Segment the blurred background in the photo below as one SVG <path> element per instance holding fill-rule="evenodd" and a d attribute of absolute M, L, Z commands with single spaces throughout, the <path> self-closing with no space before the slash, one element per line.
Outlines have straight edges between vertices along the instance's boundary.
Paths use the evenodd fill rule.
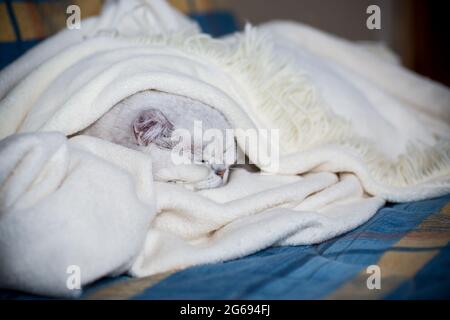
<path fill-rule="evenodd" d="M 450 87 L 450 40 L 448 23 L 449 1 L 428 0 L 270 0 L 266 1 L 254 0 L 223 0 L 223 5 L 233 11 L 238 18 L 239 26 L 247 20 L 255 24 L 274 19 L 286 19 L 298 21 L 351 40 L 362 40 L 379 41 L 384 43 L 399 55 L 404 65 L 422 74 L 444 83 Z M 378 5 L 381 10 L 381 30 L 370 30 L 366 28 L 366 20 L 368 16 L 366 12 L 367 7 L 373 4 Z"/>
<path fill-rule="evenodd" d="M 203 30 L 215 36 L 225 35 L 241 28 L 247 22 L 257 24 L 276 19 L 285 19 L 298 21 L 351 40 L 360 41 L 375 41 L 384 43 L 398 55 L 405 66 L 419 73 L 450 86 L 450 49 L 447 23 L 448 1 L 403 0 L 195 0 L 169 0 L 170 3 L 199 22 Z M 0 0 L 0 68 L 5 66 L 36 44 L 65 26 L 66 14 L 66 7 L 71 4 L 80 5 L 82 18 L 97 14 L 104 0 Z M 365 22 L 369 16 L 366 12 L 367 7 L 374 4 L 381 8 L 381 30 L 368 30 Z"/>

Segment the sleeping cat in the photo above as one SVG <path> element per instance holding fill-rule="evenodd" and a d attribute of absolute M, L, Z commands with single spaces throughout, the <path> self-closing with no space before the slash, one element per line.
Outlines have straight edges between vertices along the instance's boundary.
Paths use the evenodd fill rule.
<path fill-rule="evenodd" d="M 151 155 L 154 180 L 181 183 L 189 189 L 198 190 L 219 187 L 227 182 L 232 161 L 224 154 L 228 152 L 235 152 L 236 145 L 233 138 L 231 142 L 217 141 L 218 138 L 208 140 L 202 139 L 182 139 L 175 134 L 182 130 L 194 138 L 194 125 L 201 123 L 203 131 L 210 129 L 220 130 L 224 139 L 226 137 L 225 130 L 232 127 L 220 112 L 207 105 L 189 98 L 152 90 L 148 90 L 136 94 L 120 102 L 88 128 L 81 132 L 81 134 L 93 136 L 143 152 Z M 182 150 L 183 163 L 177 163 L 174 159 L 173 152 Z M 219 150 L 224 153 L 217 155 L 216 143 L 224 147 Z"/>

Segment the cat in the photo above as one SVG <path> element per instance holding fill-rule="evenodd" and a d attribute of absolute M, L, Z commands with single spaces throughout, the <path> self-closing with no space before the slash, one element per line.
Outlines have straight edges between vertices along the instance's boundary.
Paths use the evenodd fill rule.
<path fill-rule="evenodd" d="M 236 147 L 235 140 L 223 142 L 218 140 L 226 137 L 225 131 L 232 128 L 222 113 L 208 105 L 186 97 L 153 90 L 146 90 L 133 95 L 119 102 L 98 120 L 80 133 L 102 139 L 149 154 L 152 159 L 152 170 L 155 181 L 179 183 L 191 190 L 200 190 L 220 187 L 227 183 L 231 167 L 235 158 L 225 154 L 227 152 L 235 153 Z M 202 139 L 191 139 L 194 135 L 194 127 L 196 123 L 202 125 L 202 131 L 210 129 L 219 130 L 222 135 L 208 140 Z M 189 133 L 189 139 L 182 139 L 175 134 L 181 132 Z M 184 161 L 174 161 L 174 152 L 182 150 L 176 154 Z M 224 147 L 216 149 L 217 144 Z"/>

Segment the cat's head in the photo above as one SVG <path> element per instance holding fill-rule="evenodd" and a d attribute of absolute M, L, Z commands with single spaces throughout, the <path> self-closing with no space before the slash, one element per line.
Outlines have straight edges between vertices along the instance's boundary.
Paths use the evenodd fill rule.
<path fill-rule="evenodd" d="M 220 187 L 226 183 L 228 179 L 230 168 L 234 161 L 234 155 L 236 147 L 235 141 L 225 130 L 231 128 L 221 113 L 213 109 L 194 112 L 174 112 L 170 109 L 164 110 L 150 108 L 141 111 L 132 123 L 132 130 L 139 149 L 152 156 L 153 172 L 156 180 L 180 183 L 189 188 L 197 190 Z M 199 136 L 199 124 L 202 128 Z"/>

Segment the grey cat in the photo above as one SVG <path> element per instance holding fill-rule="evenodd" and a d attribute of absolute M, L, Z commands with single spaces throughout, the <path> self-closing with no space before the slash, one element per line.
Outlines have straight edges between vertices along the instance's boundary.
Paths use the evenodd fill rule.
<path fill-rule="evenodd" d="M 181 183 L 189 189 L 197 190 L 220 187 L 227 182 L 231 163 L 224 152 L 235 152 L 236 148 L 235 141 L 221 142 L 223 154 L 218 156 L 214 144 L 220 141 L 213 139 L 209 141 L 194 139 L 188 141 L 176 139 L 175 133 L 183 128 L 193 138 L 195 121 L 201 121 L 203 131 L 210 129 L 220 130 L 224 139 L 226 137 L 225 130 L 232 128 L 223 114 L 211 107 L 198 101 L 185 97 L 152 90 L 140 92 L 125 99 L 117 104 L 97 121 L 80 134 L 93 136 L 143 152 L 151 155 L 152 160 L 154 180 Z M 173 153 L 176 147 L 186 152 L 181 155 L 185 158 L 185 163 L 180 164 L 173 161 Z"/>

